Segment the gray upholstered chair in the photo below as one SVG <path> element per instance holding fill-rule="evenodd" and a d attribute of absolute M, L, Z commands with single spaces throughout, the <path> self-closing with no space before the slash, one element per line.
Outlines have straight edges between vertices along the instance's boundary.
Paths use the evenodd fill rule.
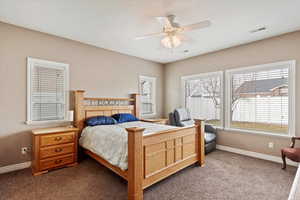
<path fill-rule="evenodd" d="M 191 117 L 189 110 L 185 108 L 177 108 L 179 109 L 175 109 L 174 112 L 170 113 L 169 115 L 169 119 L 170 125 L 182 127 L 193 125 L 194 125 L 194 121 Z M 217 132 L 215 128 L 214 128 L 210 125 L 205 125 L 205 152 L 208 153 L 216 149 L 216 140 Z"/>
<path fill-rule="evenodd" d="M 174 117 L 176 125 L 177 126 L 183 127 L 188 126 L 194 125 L 194 121 L 191 117 L 191 115 L 188 109 L 182 108 L 178 108 L 174 110 Z"/>

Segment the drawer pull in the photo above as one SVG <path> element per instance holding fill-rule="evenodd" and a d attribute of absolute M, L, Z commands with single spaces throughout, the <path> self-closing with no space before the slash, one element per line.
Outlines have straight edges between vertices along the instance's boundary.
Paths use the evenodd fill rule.
<path fill-rule="evenodd" d="M 58 136 L 54 138 L 55 141 L 59 141 L 63 138 L 60 136 Z"/>
<path fill-rule="evenodd" d="M 55 164 L 59 164 L 63 161 L 61 159 L 59 160 L 55 160 Z"/>
<path fill-rule="evenodd" d="M 57 148 L 56 147 L 55 152 L 60 152 L 64 149 L 60 148 Z"/>

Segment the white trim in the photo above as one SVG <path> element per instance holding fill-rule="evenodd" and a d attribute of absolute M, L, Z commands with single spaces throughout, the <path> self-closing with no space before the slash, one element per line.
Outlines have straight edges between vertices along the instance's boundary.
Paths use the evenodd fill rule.
<path fill-rule="evenodd" d="M 45 60 L 33 58 L 31 57 L 27 57 L 27 119 L 26 124 L 46 124 L 50 123 L 63 122 L 67 121 L 67 113 L 69 109 L 69 64 L 62 63 Z M 65 119 L 61 120 L 38 121 L 32 121 L 31 118 L 31 75 L 32 69 L 36 64 L 40 64 L 41 65 L 49 68 L 60 69 L 64 69 L 65 77 L 65 83 L 64 81 L 65 87 Z"/>
<path fill-rule="evenodd" d="M 291 66 L 296 64 L 296 60 L 290 60 L 286 61 L 283 61 L 271 63 L 256 65 L 244 67 L 241 67 L 232 69 L 224 70 L 227 72 L 232 73 L 241 72 L 239 71 L 248 72 L 254 72 L 258 70 L 258 69 L 262 70 L 277 69 L 281 69 L 283 65 L 287 66 L 285 65 Z"/>
<path fill-rule="evenodd" d="M 148 117 L 153 117 L 157 114 L 156 110 L 157 112 L 156 97 L 156 93 L 157 89 L 156 86 L 156 82 L 157 78 L 153 76 L 151 76 L 139 75 L 139 82 L 138 86 L 140 95 L 141 93 L 141 87 L 140 83 L 142 79 L 145 80 L 151 81 L 152 83 L 152 98 L 153 108 L 153 112 L 148 114 L 143 114 L 141 109 L 140 113 L 141 111 L 140 115 L 143 117 L 150 118 Z"/>
<path fill-rule="evenodd" d="M 181 101 L 180 103 L 181 107 L 186 107 L 185 90 L 185 81 L 190 80 L 195 80 L 200 78 L 204 78 L 218 76 L 220 77 L 220 115 L 221 127 L 225 126 L 224 125 L 224 72 L 222 71 L 218 71 L 214 72 L 202 73 L 199 74 L 183 76 L 181 78 L 181 88 L 180 93 L 181 97 Z"/>
<path fill-rule="evenodd" d="M 223 71 L 216 71 L 214 72 L 209 72 L 197 74 L 190 75 L 184 76 L 181 77 L 181 80 L 193 80 L 197 79 L 201 77 L 210 77 L 218 75 L 222 75 L 223 73 Z"/>
<path fill-rule="evenodd" d="M 268 155 L 266 154 L 249 151 L 241 149 L 235 148 L 230 147 L 221 145 L 217 145 L 216 148 L 220 150 L 226 151 L 239 154 L 244 155 L 251 157 L 257 158 L 274 162 L 278 163 L 282 163 L 282 158 L 277 156 Z M 298 166 L 298 163 L 288 160 L 287 159 L 287 164 L 293 166 Z"/>
<path fill-rule="evenodd" d="M 293 182 L 293 184 L 291 188 L 288 200 L 297 200 L 295 194 L 296 196 L 296 192 L 300 193 L 300 189 L 299 191 L 300 187 L 300 166 L 299 166 Z M 297 190 L 298 188 L 298 192 Z"/>
<path fill-rule="evenodd" d="M 296 82 L 295 84 L 296 76 L 296 61 L 294 60 L 292 61 L 290 61 L 289 70 L 289 84 L 288 88 L 289 100 L 289 135 L 291 136 L 295 136 L 296 131 L 295 124 L 296 126 L 295 120 L 296 122 L 296 115 L 295 111 L 296 109 L 295 105 L 296 99 Z"/>
<path fill-rule="evenodd" d="M 10 172 L 19 170 L 23 169 L 28 168 L 31 166 L 31 161 L 27 161 L 29 162 L 20 163 L 6 166 L 2 167 L 0 167 L 0 174 L 2 174 Z"/>
<path fill-rule="evenodd" d="M 288 135 L 289 137 L 294 136 L 295 136 L 295 122 L 296 118 L 295 111 L 295 100 L 296 96 L 295 83 L 295 79 L 296 61 L 294 60 L 288 60 L 290 61 L 285 61 L 266 64 L 258 65 L 227 70 L 225 70 L 225 109 L 224 109 L 226 114 L 225 119 L 225 129 L 234 130 L 230 127 L 231 115 L 231 99 L 232 95 L 231 76 L 236 73 L 240 72 L 244 73 L 249 72 L 253 72 L 259 70 L 281 69 L 284 65 L 289 71 L 288 84 L 289 89 L 288 90 L 289 97 L 288 95 L 289 103 L 289 112 L 288 127 L 289 125 Z M 243 130 L 238 129 L 238 131 L 252 133 L 264 134 L 269 135 L 277 135 L 275 134 L 270 132 L 258 131 L 251 131 L 241 129 Z M 286 134 L 279 134 L 282 136 L 286 136 Z"/>
<path fill-rule="evenodd" d="M 230 76 L 231 77 L 230 73 L 227 72 L 229 71 L 225 71 L 225 86 L 224 84 L 225 96 L 224 100 L 225 102 L 225 106 L 224 111 L 225 109 L 225 116 L 224 114 L 225 120 L 225 124 L 224 128 L 229 127 L 230 127 L 231 111 L 231 80 Z"/>

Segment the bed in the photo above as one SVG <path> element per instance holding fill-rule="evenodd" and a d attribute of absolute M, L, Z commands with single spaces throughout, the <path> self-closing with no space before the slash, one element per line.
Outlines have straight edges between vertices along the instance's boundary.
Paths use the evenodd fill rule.
<path fill-rule="evenodd" d="M 125 152 L 126 155 L 122 154 L 124 162 L 116 163 L 112 160 L 106 159 L 104 155 L 98 152 L 94 149 L 87 146 L 81 141 L 84 153 L 88 155 L 123 178 L 128 181 L 128 200 L 143 200 L 143 189 L 144 189 L 186 167 L 196 163 L 203 167 L 205 161 L 204 144 L 204 122 L 201 120 L 195 120 L 194 126 L 180 128 L 143 122 L 126 123 L 122 125 L 110 127 L 99 127 L 95 128 L 94 132 L 109 131 L 116 129 L 120 129 L 119 134 L 125 134 L 125 148 L 129 148 Z M 85 120 L 91 117 L 103 115 L 108 116 L 119 113 L 129 113 L 134 115 L 138 118 L 140 117 L 139 112 L 140 98 L 139 94 L 132 94 L 130 98 L 89 98 L 84 96 L 84 91 L 79 90 L 74 91 L 75 107 L 75 126 L 79 129 L 82 134 L 82 139 L 94 131 L 87 131 L 90 127 L 85 127 Z M 96 141 L 100 139 L 93 136 L 90 140 Z M 99 145 L 106 145 L 103 143 Z M 122 148 L 124 153 L 124 146 Z"/>

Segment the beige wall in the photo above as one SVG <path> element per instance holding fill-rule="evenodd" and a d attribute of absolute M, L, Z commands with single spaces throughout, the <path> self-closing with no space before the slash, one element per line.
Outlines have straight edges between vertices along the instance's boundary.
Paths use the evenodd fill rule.
<path fill-rule="evenodd" d="M 0 128 L 0 167 L 11 164 L 24 162 L 31 159 L 29 155 L 25 156 L 21 155 L 21 147 L 31 145 L 30 130 L 37 127 L 24 124 L 26 117 L 26 59 L 28 56 L 37 58 L 66 63 L 70 64 L 70 90 L 82 89 L 86 90 L 88 96 L 111 97 L 126 97 L 130 93 L 138 92 L 138 75 L 149 75 L 157 77 L 157 105 L 158 117 L 163 109 L 163 66 L 159 64 L 134 57 L 128 56 L 87 45 L 77 42 L 45 34 L 21 28 L 6 24 L 0 22 Z"/>
<path fill-rule="evenodd" d="M 165 65 L 165 115 L 175 108 L 180 106 L 180 101 L 181 97 L 180 93 L 181 81 L 181 76 L 217 71 L 241 67 L 287 60 L 295 60 L 300 64 L 300 31 L 244 45 L 227 49 L 209 54 L 199 56 Z M 290 139 L 286 138 L 243 133 L 224 131 L 220 131 L 218 138 L 218 144 L 266 154 L 275 155 L 280 155 L 280 148 L 289 145 Z M 296 66 L 296 99 L 300 99 L 300 94 L 299 90 L 300 86 L 300 70 Z M 296 122 L 296 131 L 300 137 L 300 126 L 299 119 L 300 107 L 296 102 L 296 118 L 298 119 Z M 268 149 L 268 142 L 274 142 L 275 146 L 274 149 Z"/>
<path fill-rule="evenodd" d="M 300 31 L 273 38 L 200 56 L 168 64 L 164 67 L 156 63 L 98 48 L 73 41 L 33 31 L 6 24 L 0 22 L 0 122 L 0 167 L 30 160 L 30 155 L 20 155 L 21 146 L 31 146 L 30 130 L 38 127 L 25 125 L 26 117 L 26 57 L 31 57 L 66 63 L 70 64 L 70 90 L 81 89 L 87 90 L 87 96 L 118 97 L 123 97 L 138 90 L 138 75 L 149 75 L 157 77 L 157 104 L 158 116 L 162 115 L 163 109 L 165 115 L 176 107 L 180 106 L 180 76 L 223 70 L 252 65 L 295 59 L 300 63 Z M 285 138 L 233 132 L 223 132 L 219 133 L 218 144 L 274 155 L 279 155 L 280 148 L 289 144 L 289 139 Z M 271 141 L 275 143 L 275 149 L 267 149 L 267 143 Z M 300 79 L 296 80 L 297 99 L 299 99 L 299 91 Z M 300 131 L 300 124 L 296 121 L 297 131 Z M 296 111 L 298 117 L 300 106 L 297 106 Z M 299 78 L 300 70 L 296 70 Z M 164 88 L 167 93 L 162 93 Z"/>

